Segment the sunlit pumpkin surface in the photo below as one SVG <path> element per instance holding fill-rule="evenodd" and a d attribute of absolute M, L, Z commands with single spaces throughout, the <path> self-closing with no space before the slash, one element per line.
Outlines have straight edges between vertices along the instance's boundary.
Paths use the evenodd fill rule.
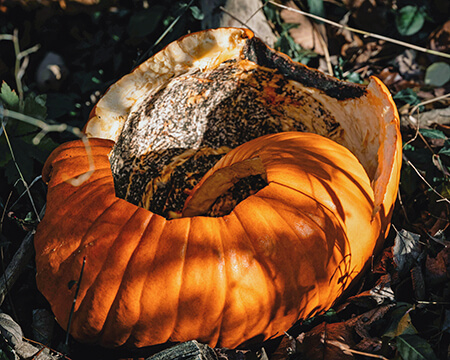
<path fill-rule="evenodd" d="M 64 144 L 51 155 L 42 173 L 49 185 L 47 210 L 35 237 L 37 276 L 38 287 L 48 300 L 59 323 L 67 328 L 75 289 L 66 285 L 79 278 L 83 260 L 86 261 L 70 332 L 76 339 L 111 346 L 143 346 L 194 339 L 213 345 L 232 347 L 250 341 L 259 341 L 282 334 L 298 319 L 310 317 L 329 308 L 362 270 L 386 236 L 398 186 L 401 152 L 398 116 L 390 95 L 382 83 L 373 77 L 365 87 L 343 82 L 306 67 L 268 48 L 248 30 L 226 28 L 206 31 L 184 37 L 170 45 L 113 85 L 94 108 L 84 132 L 91 138 L 88 147 L 81 140 Z"/>

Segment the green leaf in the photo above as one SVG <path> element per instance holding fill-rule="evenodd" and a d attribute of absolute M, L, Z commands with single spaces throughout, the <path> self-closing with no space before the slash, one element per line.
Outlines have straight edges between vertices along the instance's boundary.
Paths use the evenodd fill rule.
<path fill-rule="evenodd" d="M 425 84 L 438 87 L 445 85 L 450 79 L 450 65 L 444 62 L 437 62 L 430 65 L 427 69 L 425 75 Z"/>
<path fill-rule="evenodd" d="M 0 158 L 0 168 L 4 167 L 9 163 L 11 159 L 11 154 L 7 151 L 6 147 L 3 151 L 2 149 L 2 156 Z M 4 146 L 0 146 L 0 149 L 4 148 L 2 147 Z"/>
<path fill-rule="evenodd" d="M 55 119 L 59 117 L 64 115 L 69 114 L 73 111 L 77 111 L 76 106 L 77 101 L 79 101 L 79 96 L 74 93 L 63 94 L 59 93 L 53 93 L 47 95 L 48 117 L 51 119 Z"/>
<path fill-rule="evenodd" d="M 350 72 L 345 78 L 345 80 L 355 83 L 362 84 L 364 82 L 363 80 L 359 74 L 355 72 Z"/>
<path fill-rule="evenodd" d="M 444 144 L 444 146 L 438 153 L 438 154 L 443 155 L 450 156 L 450 141 L 448 140 L 446 140 Z"/>
<path fill-rule="evenodd" d="M 325 12 L 324 9 L 324 5 L 323 0 L 308 0 L 308 7 L 311 14 L 319 16 L 324 17 Z"/>
<path fill-rule="evenodd" d="M 409 5 L 400 9 L 396 17 L 396 23 L 397 29 L 401 35 L 406 36 L 410 36 L 420 31 L 424 24 L 425 20 L 425 11 L 417 6 Z"/>
<path fill-rule="evenodd" d="M 404 102 L 411 105 L 416 105 L 420 103 L 421 102 L 416 92 L 410 88 L 408 88 L 400 91 L 396 93 L 393 97 L 395 100 Z"/>
<path fill-rule="evenodd" d="M 31 144 L 29 144 L 28 148 L 30 157 L 31 157 L 39 162 L 43 164 L 50 154 L 58 145 L 57 143 L 53 141 L 50 137 L 46 136 L 40 141 L 38 146 Z"/>
<path fill-rule="evenodd" d="M 442 189 L 440 191 L 441 195 L 446 198 L 449 199 L 450 199 L 450 183 L 445 183 L 443 184 L 442 185 Z M 447 328 L 447 332 L 449 329 L 450 328 Z M 450 322 L 448 319 L 447 322 Z"/>
<path fill-rule="evenodd" d="M 42 95 L 34 96 L 33 94 L 29 94 L 25 99 L 24 104 L 24 114 L 29 115 L 29 116 L 43 120 L 47 117 L 46 99 L 46 95 Z"/>
<path fill-rule="evenodd" d="M 4 349 L 0 349 L 0 360 L 12 360 L 16 359 L 16 356 L 13 350 L 12 350 L 9 346 Z"/>
<path fill-rule="evenodd" d="M 397 350 L 401 357 L 405 360 L 438 360 L 432 349 L 430 345 L 426 340 L 422 338 L 417 335 L 402 335 L 396 338 Z"/>
<path fill-rule="evenodd" d="M 411 304 L 404 304 L 406 305 L 401 305 L 394 309 L 391 314 L 389 318 L 391 319 L 391 323 L 386 331 L 383 336 L 389 337 L 391 339 L 401 335 L 408 334 L 416 334 L 418 333 L 411 320 L 410 313 L 412 306 Z"/>
<path fill-rule="evenodd" d="M 127 30 L 131 37 L 145 37 L 155 31 L 164 14 L 166 10 L 166 7 L 159 5 L 155 5 L 148 9 L 140 12 L 135 13 L 130 19 Z"/>
<path fill-rule="evenodd" d="M 440 130 L 434 129 L 419 129 L 419 132 L 424 136 L 428 138 L 435 139 L 447 139 L 446 135 Z"/>
<path fill-rule="evenodd" d="M 31 145 L 27 143 L 21 138 L 11 138 L 11 143 L 16 161 L 20 169 L 23 176 L 27 182 L 31 181 L 35 176 L 33 159 L 30 155 L 34 149 L 30 149 Z M 10 161 L 5 168 L 5 174 L 7 177 L 9 184 L 13 184 L 20 176 L 14 163 L 14 161 Z"/>
<path fill-rule="evenodd" d="M 412 196 L 416 191 L 418 187 L 418 177 L 414 170 L 410 166 L 406 167 L 407 166 L 403 167 L 402 166 L 401 174 L 401 178 L 400 185 L 402 193 L 407 195 L 408 196 Z"/>
<path fill-rule="evenodd" d="M 19 98 L 16 92 L 10 88 L 8 84 L 4 81 L 3 82 L 0 91 L 0 100 L 8 110 L 18 111 L 19 107 Z"/>
<path fill-rule="evenodd" d="M 202 11 L 196 6 L 192 6 L 190 7 L 191 13 L 193 18 L 197 20 L 202 20 L 204 19 L 204 15 Z"/>

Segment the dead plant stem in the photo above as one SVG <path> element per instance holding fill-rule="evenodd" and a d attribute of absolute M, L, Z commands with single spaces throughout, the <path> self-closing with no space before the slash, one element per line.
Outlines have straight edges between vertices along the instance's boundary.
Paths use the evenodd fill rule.
<path fill-rule="evenodd" d="M 3 122 L 2 123 L 2 127 L 3 131 L 12 159 L 19 174 L 19 176 L 27 192 L 31 204 L 37 220 L 40 221 L 40 217 L 35 205 L 34 201 L 27 183 L 24 177 L 16 160 L 7 132 Z"/>
<path fill-rule="evenodd" d="M 440 200 L 436 200 L 439 201 L 444 201 L 450 204 L 450 200 L 446 198 L 433 188 L 428 182 L 425 178 L 420 172 L 412 163 L 410 160 L 406 159 L 407 164 L 413 168 L 413 169 L 421 179 L 429 188 L 431 190 L 437 195 L 440 197 Z"/>

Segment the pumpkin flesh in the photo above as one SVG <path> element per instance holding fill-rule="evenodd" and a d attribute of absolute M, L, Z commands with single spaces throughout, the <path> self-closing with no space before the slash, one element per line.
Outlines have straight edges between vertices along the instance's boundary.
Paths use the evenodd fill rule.
<path fill-rule="evenodd" d="M 106 138 L 116 142 L 110 158 L 118 196 L 168 218 L 179 217 L 185 200 L 197 182 L 221 157 L 233 148 L 258 136 L 283 131 L 299 131 L 316 133 L 330 138 L 349 149 L 357 156 L 374 182 L 377 212 L 385 198 L 386 184 L 397 171 L 395 164 L 398 160 L 399 146 L 391 146 L 399 136 L 396 109 L 386 88 L 378 79 L 373 78 L 367 87 L 341 81 L 294 62 L 286 56 L 268 48 L 247 29 L 217 29 L 186 36 L 171 44 L 113 85 L 94 108 L 85 130 L 88 136 Z M 385 166 L 387 171 L 378 171 Z"/>

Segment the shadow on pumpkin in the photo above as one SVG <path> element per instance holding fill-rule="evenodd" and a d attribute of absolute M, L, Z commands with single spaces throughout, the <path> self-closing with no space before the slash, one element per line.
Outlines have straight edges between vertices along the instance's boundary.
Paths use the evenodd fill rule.
<path fill-rule="evenodd" d="M 227 336 L 226 341 L 235 345 L 262 334 L 266 337 L 286 330 L 300 317 L 305 317 L 329 307 L 345 288 L 347 282 L 339 280 L 351 272 L 351 261 L 346 230 L 333 212 L 310 197 L 298 198 L 298 190 L 273 182 L 238 205 L 230 215 L 219 218 L 196 217 L 167 220 L 115 197 L 112 175 L 96 179 L 95 172 L 92 178 L 76 188 L 64 182 L 55 187 L 47 213 L 62 212 L 67 220 L 58 222 L 59 217 L 45 217 L 44 222 L 53 222 L 53 231 L 46 231 L 46 241 L 54 244 L 55 250 L 47 253 L 48 258 L 38 270 L 40 288 L 48 298 L 59 321 L 66 325 L 75 290 L 66 288 L 69 282 L 78 278 L 83 257 L 87 259 L 71 333 L 82 340 L 90 342 L 100 340 L 110 346 L 125 343 L 143 345 L 148 340 L 155 343 L 192 338 L 209 341 Z M 64 171 L 64 161 L 73 161 L 69 158 L 58 163 L 53 172 Z M 103 163 L 109 163 L 105 152 Z"/>

